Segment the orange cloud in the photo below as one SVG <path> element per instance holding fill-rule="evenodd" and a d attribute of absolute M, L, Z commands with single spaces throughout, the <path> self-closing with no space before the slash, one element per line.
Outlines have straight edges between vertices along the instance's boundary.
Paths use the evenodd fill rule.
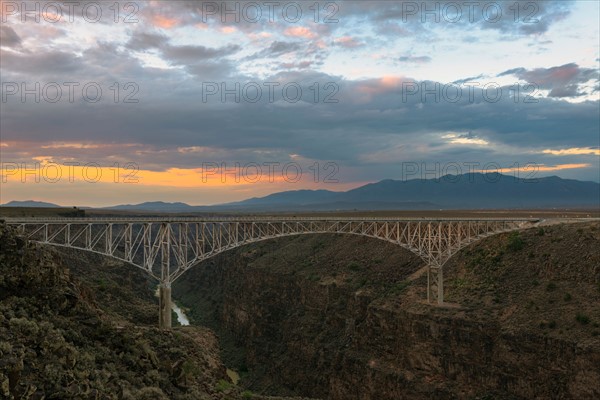
<path fill-rule="evenodd" d="M 234 27 L 230 26 L 225 26 L 220 29 L 220 30 L 222 33 L 229 34 L 236 32 L 238 30 Z"/>
<path fill-rule="evenodd" d="M 403 79 L 403 78 L 396 76 L 385 76 L 377 80 L 373 80 L 365 81 L 357 87 L 357 91 L 366 95 L 368 101 L 373 95 L 375 95 L 387 92 L 399 87 Z"/>
<path fill-rule="evenodd" d="M 346 48 L 354 48 L 362 46 L 362 43 L 358 41 L 350 36 L 344 36 L 339 38 L 334 41 L 336 44 Z"/>
<path fill-rule="evenodd" d="M 50 156 L 33 157 L 39 164 L 27 164 L 26 170 L 20 171 L 20 164 L 5 163 L 0 166 L 0 173 L 3 177 L 3 183 L 17 183 L 21 182 L 34 184 L 38 182 L 55 183 L 83 182 L 92 183 L 125 183 L 156 187 L 187 188 L 225 187 L 237 188 L 248 187 L 257 184 L 276 184 L 297 183 L 301 182 L 310 184 L 313 175 L 305 171 L 298 177 L 292 169 L 287 175 L 281 170 L 274 169 L 270 171 L 266 168 L 260 171 L 253 168 L 236 168 L 229 166 L 222 168 L 218 166 L 204 168 L 172 168 L 162 171 L 156 171 L 137 169 L 134 164 L 108 167 L 90 163 L 86 165 L 67 165 L 54 162 Z"/>
<path fill-rule="evenodd" d="M 40 146 L 40 148 L 47 149 L 73 148 L 74 149 L 95 149 L 103 147 L 102 145 L 96 144 L 74 143 L 52 143 L 54 144 Z"/>
<path fill-rule="evenodd" d="M 308 39 L 312 39 L 313 38 L 317 35 L 308 28 L 304 27 L 290 27 L 284 31 L 284 34 L 288 36 L 296 37 L 300 37 Z"/>
<path fill-rule="evenodd" d="M 449 139 L 449 143 L 454 144 L 465 144 L 484 145 L 488 145 L 489 143 L 488 141 L 475 137 L 468 137 L 463 135 L 453 134 L 447 134 L 441 137 L 444 139 Z"/>
<path fill-rule="evenodd" d="M 156 26 L 162 28 L 169 29 L 176 25 L 178 22 L 178 20 L 174 18 L 170 18 L 160 15 L 156 15 L 152 17 L 151 22 Z"/>
<path fill-rule="evenodd" d="M 573 148 L 554 150 L 550 149 L 546 149 L 541 152 L 545 154 L 558 155 L 600 155 L 600 149 L 596 149 L 587 147 L 589 148 Z"/>
<path fill-rule="evenodd" d="M 502 169 L 500 172 L 502 173 L 511 172 L 517 171 L 525 173 L 530 172 L 547 172 L 564 170 L 569 169 L 573 169 L 588 168 L 592 165 L 588 163 L 568 164 L 562 164 L 551 166 L 540 164 L 530 163 L 532 164 L 519 166 L 520 167 Z M 478 172 L 491 172 L 481 170 Z"/>

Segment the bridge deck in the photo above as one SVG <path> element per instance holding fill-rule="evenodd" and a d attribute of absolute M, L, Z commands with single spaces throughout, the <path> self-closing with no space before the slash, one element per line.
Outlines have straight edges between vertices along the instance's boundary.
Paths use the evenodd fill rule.
<path fill-rule="evenodd" d="M 510 221 L 535 222 L 541 221 L 541 218 L 454 218 L 432 218 L 428 217 L 418 218 L 413 217 L 409 218 L 401 217 L 321 217 L 317 216 L 303 217 L 261 216 L 231 217 L 166 217 L 94 217 L 72 218 L 52 218 L 10 217 L 0 218 L 0 220 L 10 224 L 19 223 L 147 223 L 182 223 L 207 222 L 211 223 L 224 222 L 266 222 L 325 221 L 340 221 L 399 222 L 445 222 L 449 221 L 462 222 L 489 222 Z M 597 218 L 578 218 L 578 220 L 597 220 Z M 553 219 L 560 220 L 560 218 L 551 218 Z"/>

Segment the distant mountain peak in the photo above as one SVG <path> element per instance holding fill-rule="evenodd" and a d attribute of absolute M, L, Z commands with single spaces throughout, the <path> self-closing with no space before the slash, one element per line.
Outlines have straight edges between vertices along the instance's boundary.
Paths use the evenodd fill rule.
<path fill-rule="evenodd" d="M 0 206 L 5 207 L 26 207 L 47 208 L 59 208 L 63 206 L 51 203 L 33 200 L 26 200 L 24 201 L 11 201 L 5 204 L 1 205 Z"/>

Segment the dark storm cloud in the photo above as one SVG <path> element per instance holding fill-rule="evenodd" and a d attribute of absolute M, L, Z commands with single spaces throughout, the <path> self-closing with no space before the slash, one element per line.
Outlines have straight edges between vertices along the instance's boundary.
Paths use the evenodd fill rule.
<path fill-rule="evenodd" d="M 126 45 L 129 49 L 137 51 L 146 50 L 153 48 L 159 48 L 167 44 L 170 39 L 166 36 L 161 34 L 144 32 L 135 32 L 131 34 L 130 39 Z"/>
<path fill-rule="evenodd" d="M 213 96 L 209 102 L 203 102 L 202 85 L 205 81 L 227 81 L 228 87 L 258 80 L 244 75 L 230 58 L 242 52 L 239 45 L 216 47 L 172 45 L 168 36 L 151 31 L 133 33 L 125 45 L 97 42 L 80 57 L 59 51 L 32 53 L 2 52 L 2 72 L 13 74 L 24 72 L 35 78 L 40 74 L 53 75 L 56 81 L 90 78 L 112 82 L 133 79 L 140 87 L 139 104 L 128 104 L 106 101 L 90 104 L 80 100 L 73 104 L 36 104 L 14 101 L 2 105 L 2 139 L 8 142 L 27 138 L 31 156 L 58 154 L 66 157 L 71 150 L 40 149 L 40 145 L 53 141 L 110 143 L 114 146 L 86 152 L 85 157 L 89 161 L 106 160 L 115 155 L 138 162 L 141 168 L 199 167 L 203 161 L 233 160 L 241 162 L 286 161 L 293 153 L 309 159 L 337 161 L 346 166 L 378 165 L 379 170 L 368 178 L 390 176 L 390 168 L 395 162 L 421 160 L 454 161 L 458 158 L 510 159 L 514 154 L 499 149 L 503 146 L 522 148 L 524 153 L 538 149 L 597 146 L 598 102 L 569 103 L 558 98 L 576 93 L 580 84 L 594 77 L 589 71 L 574 64 L 537 70 L 516 69 L 504 72 L 545 86 L 556 99 L 541 98 L 535 104 L 514 101 L 508 94 L 510 88 L 503 88 L 504 94 L 498 102 L 487 101 L 479 94 L 470 102 L 466 93 L 455 103 L 403 93 L 402 84 L 376 79 L 354 81 L 313 71 L 314 66 L 321 64 L 327 52 L 315 43 L 318 39 L 295 42 L 276 40 L 251 57 L 261 58 L 275 73 L 258 82 L 300 83 L 305 94 L 312 96 L 310 86 L 318 82 L 321 89 L 318 104 L 305 100 L 294 104 L 280 100 L 271 104 L 265 95 L 256 103 L 229 100 L 222 104 L 220 96 Z M 339 16 L 374 21 L 385 30 L 384 35 L 393 36 L 402 30 L 412 34 L 429 35 L 428 26 L 417 21 L 406 24 L 368 2 L 342 2 Z M 198 7 L 191 3 L 162 2 L 160 12 L 184 25 L 198 24 L 198 16 L 186 11 L 185 7 Z M 128 50 L 157 53 L 168 63 L 181 68 L 164 69 L 144 67 Z M 462 139 L 481 139 L 493 144 L 488 147 L 449 146 L 442 136 L 453 131 Z M 339 89 L 335 96 L 337 103 L 324 103 L 324 84 L 334 82 Z M 493 28 L 505 33 L 524 33 L 512 24 L 500 24 Z M 427 61 L 427 56 L 404 55 L 397 60 L 403 62 Z M 559 18 L 561 7 L 542 6 L 544 15 L 549 13 Z M 272 58 L 296 51 L 293 62 L 281 62 Z M 384 158 L 376 155 L 396 148 L 402 153 Z M 256 31 L 257 24 L 247 24 L 246 28 Z M 180 150 L 208 147 L 208 151 Z M 283 67 L 285 72 L 274 74 Z"/>
<path fill-rule="evenodd" d="M 85 63 L 82 58 L 75 55 L 75 54 L 56 50 L 37 53 L 19 53 L 0 50 L 2 62 L 1 66 L 3 70 L 15 72 L 22 74 L 31 74 L 35 76 L 44 76 L 51 73 L 58 74 L 65 74 L 78 71 L 83 68 Z"/>
<path fill-rule="evenodd" d="M 188 73 L 208 79 L 215 79 L 219 77 L 226 77 L 231 76 L 235 69 L 235 65 L 230 61 L 225 58 L 240 51 L 241 47 L 236 44 L 230 44 L 218 48 L 214 48 L 198 45 L 172 45 L 168 37 L 161 34 L 150 32 L 134 32 L 125 46 L 131 50 L 140 51 L 157 50 L 160 54 L 162 59 L 172 65 L 184 66 Z"/>
<path fill-rule="evenodd" d="M 512 75 L 527 82 L 537 85 L 541 89 L 550 90 L 549 97 L 576 97 L 586 94 L 590 94 L 580 90 L 580 85 L 594 79 L 597 85 L 599 78 L 598 71 L 590 68 L 582 68 L 573 62 L 565 65 L 548 68 L 540 68 L 529 70 L 522 68 L 511 69 L 500 74 L 497 76 L 503 76 Z"/>
<path fill-rule="evenodd" d="M 210 48 L 203 46 L 184 45 L 186 46 L 162 46 L 162 53 L 165 57 L 166 60 L 171 62 L 174 64 L 194 64 L 198 62 L 210 59 L 219 59 L 237 52 L 242 48 L 238 45 L 229 45 L 218 48 Z"/>
<path fill-rule="evenodd" d="M 460 135 L 477 132 L 476 136 L 491 143 L 526 148 L 562 148 L 594 146 L 597 141 L 597 102 L 571 103 L 540 98 L 537 104 L 516 103 L 507 94 L 494 104 L 478 96 L 471 102 L 467 96 L 455 103 L 430 99 L 424 103 L 419 96 L 406 96 L 400 84 L 392 86 L 379 80 L 351 81 L 308 71 L 297 71 L 269 77 L 264 81 L 285 82 L 301 82 L 304 93 L 311 93 L 309 87 L 314 82 L 336 82 L 341 90 L 336 96 L 339 102 L 334 104 L 303 102 L 292 104 L 280 101 L 269 104 L 265 95 L 259 103 L 227 101 L 224 105 L 217 96 L 207 103 L 202 101 L 200 81 L 189 81 L 184 85 L 178 85 L 173 81 L 155 82 L 152 95 L 144 95 L 139 104 L 131 105 L 102 103 L 93 105 L 81 103 L 68 107 L 50 107 L 12 102 L 3 107 L 3 128 L 7 141 L 17 141 L 26 134 L 30 141 L 90 141 L 136 143 L 165 148 L 202 146 L 228 150 L 239 157 L 243 155 L 242 149 L 258 149 L 284 154 L 297 154 L 310 159 L 337 160 L 359 165 L 364 154 L 384 149 L 391 140 L 414 145 L 443 145 L 441 137 L 445 132 L 456 132 Z M 175 152 L 164 160 L 165 165 L 182 163 Z M 19 117 L 24 112 L 34 112 L 37 118 L 24 120 Z M 198 167 L 189 156 L 190 167 Z M 229 81 L 227 86 L 232 87 L 234 81 Z M 249 153 L 248 159 L 255 157 Z"/>
<path fill-rule="evenodd" d="M 11 27 L 2 25 L 4 26 L 0 26 L 0 45 L 7 47 L 15 47 L 21 45 L 21 38 L 17 34 Z"/>

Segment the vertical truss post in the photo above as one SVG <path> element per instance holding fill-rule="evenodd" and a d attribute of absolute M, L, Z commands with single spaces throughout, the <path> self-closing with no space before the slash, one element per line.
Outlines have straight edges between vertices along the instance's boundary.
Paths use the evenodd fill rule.
<path fill-rule="evenodd" d="M 109 223 L 106 227 L 105 234 L 105 253 L 109 255 L 113 255 L 112 242 L 113 238 L 112 237 L 112 228 L 113 224 Z"/>
<path fill-rule="evenodd" d="M 88 224 L 85 228 L 85 249 L 90 250 L 92 249 L 92 224 Z"/>
<path fill-rule="evenodd" d="M 132 250 L 132 224 L 128 223 L 124 225 L 124 237 L 125 243 L 124 241 L 125 247 L 124 246 L 125 255 L 125 259 L 129 261 L 132 261 L 133 257 Z"/>

